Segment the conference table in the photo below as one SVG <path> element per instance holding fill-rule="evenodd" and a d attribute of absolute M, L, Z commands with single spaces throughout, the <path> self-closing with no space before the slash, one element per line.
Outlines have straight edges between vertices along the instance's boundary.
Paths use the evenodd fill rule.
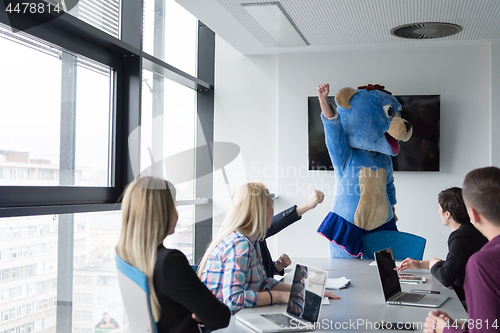
<path fill-rule="evenodd" d="M 294 258 L 294 262 L 321 269 L 326 270 L 329 278 L 345 277 L 351 280 L 350 286 L 345 289 L 331 291 L 341 297 L 341 300 L 330 300 L 330 305 L 323 305 L 317 324 L 315 332 L 382 332 L 378 328 L 380 321 L 393 322 L 412 323 L 416 325 L 417 331 L 422 331 L 424 322 L 428 312 L 435 309 L 422 307 L 391 305 L 386 304 L 382 291 L 377 266 L 370 266 L 374 259 L 345 259 L 323 258 Z M 453 289 L 444 287 L 440 282 L 433 277 L 429 270 L 405 270 L 419 276 L 426 276 L 427 283 L 411 284 L 401 284 L 402 290 L 408 292 L 412 289 L 422 289 L 439 291 L 441 295 L 445 295 L 450 298 L 438 309 L 446 312 L 454 319 L 467 319 L 467 314 Z M 232 316 L 229 327 L 216 331 L 227 333 L 250 333 L 255 331 L 237 320 Z M 286 304 L 275 304 L 271 306 L 243 309 L 244 313 L 261 313 L 286 312 Z M 286 275 L 283 282 L 291 283 L 293 273 Z"/>

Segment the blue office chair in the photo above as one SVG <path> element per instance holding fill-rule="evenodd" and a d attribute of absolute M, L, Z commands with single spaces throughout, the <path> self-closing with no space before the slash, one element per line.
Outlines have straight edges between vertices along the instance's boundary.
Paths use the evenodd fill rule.
<path fill-rule="evenodd" d="M 392 248 L 395 261 L 396 260 L 403 260 L 409 257 L 416 260 L 422 260 L 426 242 L 425 238 L 410 233 L 395 231 L 381 231 L 367 234 L 362 237 L 363 245 L 363 258 L 374 259 L 374 253 L 380 250 L 390 247 Z"/>
<path fill-rule="evenodd" d="M 158 333 L 156 323 L 153 316 L 151 306 L 150 293 L 147 279 L 144 273 L 138 269 L 130 265 L 119 257 L 118 255 L 115 255 L 118 278 L 120 289 L 124 305 L 129 321 L 129 332 L 138 333 Z"/>

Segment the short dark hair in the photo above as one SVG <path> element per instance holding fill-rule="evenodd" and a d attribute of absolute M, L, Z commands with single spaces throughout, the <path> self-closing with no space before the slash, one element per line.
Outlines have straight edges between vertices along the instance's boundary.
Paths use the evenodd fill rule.
<path fill-rule="evenodd" d="M 463 191 L 464 200 L 467 206 L 475 209 L 480 214 L 490 222 L 500 227 L 500 169 L 496 167 L 486 167 L 484 168 L 476 169 L 468 173 L 464 180 Z"/>
<path fill-rule="evenodd" d="M 449 212 L 454 221 L 460 224 L 468 223 L 470 220 L 462 195 L 462 189 L 458 187 L 454 187 L 443 190 L 439 193 L 438 198 L 439 205 L 441 206 L 443 212 Z"/>

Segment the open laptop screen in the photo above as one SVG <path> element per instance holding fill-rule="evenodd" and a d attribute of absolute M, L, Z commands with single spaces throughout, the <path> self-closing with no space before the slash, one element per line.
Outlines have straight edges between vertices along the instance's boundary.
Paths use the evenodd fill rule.
<path fill-rule="evenodd" d="M 325 283 L 326 283 L 326 272 L 298 264 L 297 265 L 295 272 L 291 291 L 287 309 L 287 313 L 299 318 L 302 318 L 310 322 L 316 322 L 319 316 Z"/>
<path fill-rule="evenodd" d="M 392 256 L 392 251 L 385 249 L 375 253 L 375 257 L 385 298 L 387 302 L 389 297 L 396 293 L 401 291 L 397 270 L 396 272 L 395 268 L 395 262 Z"/>

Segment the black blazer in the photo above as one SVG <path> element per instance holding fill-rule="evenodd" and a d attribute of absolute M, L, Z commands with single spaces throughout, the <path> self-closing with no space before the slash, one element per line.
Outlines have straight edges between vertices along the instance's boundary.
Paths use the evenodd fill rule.
<path fill-rule="evenodd" d="M 157 257 L 154 270 L 153 281 L 157 297 L 161 307 L 161 317 L 157 324 L 158 333 L 199 333 L 198 323 L 190 317 L 194 312 L 207 328 L 212 330 L 222 328 L 228 326 L 231 314 L 227 306 L 218 300 L 198 277 L 189 264 L 183 253 L 174 249 L 166 249 L 161 244 L 158 248 Z"/>
<path fill-rule="evenodd" d="M 470 256 L 481 249 L 488 241 L 471 223 L 464 223 L 456 230 L 451 233 L 448 240 L 448 245 L 449 251 L 445 261 L 439 261 L 432 267 L 431 272 L 445 287 L 452 286 L 458 297 L 463 303 L 465 300 L 465 295 L 463 287 L 465 278 L 466 266 L 468 260 Z"/>
<path fill-rule="evenodd" d="M 296 211 L 296 206 L 293 206 L 273 216 L 272 223 L 269 229 L 267 230 L 265 238 L 271 237 L 290 225 L 297 221 L 301 219 L 298 215 Z M 284 270 L 278 272 L 273 261 L 265 240 L 260 242 L 260 246 L 262 258 L 263 265 L 267 276 L 272 278 L 275 275 L 284 275 Z"/>

